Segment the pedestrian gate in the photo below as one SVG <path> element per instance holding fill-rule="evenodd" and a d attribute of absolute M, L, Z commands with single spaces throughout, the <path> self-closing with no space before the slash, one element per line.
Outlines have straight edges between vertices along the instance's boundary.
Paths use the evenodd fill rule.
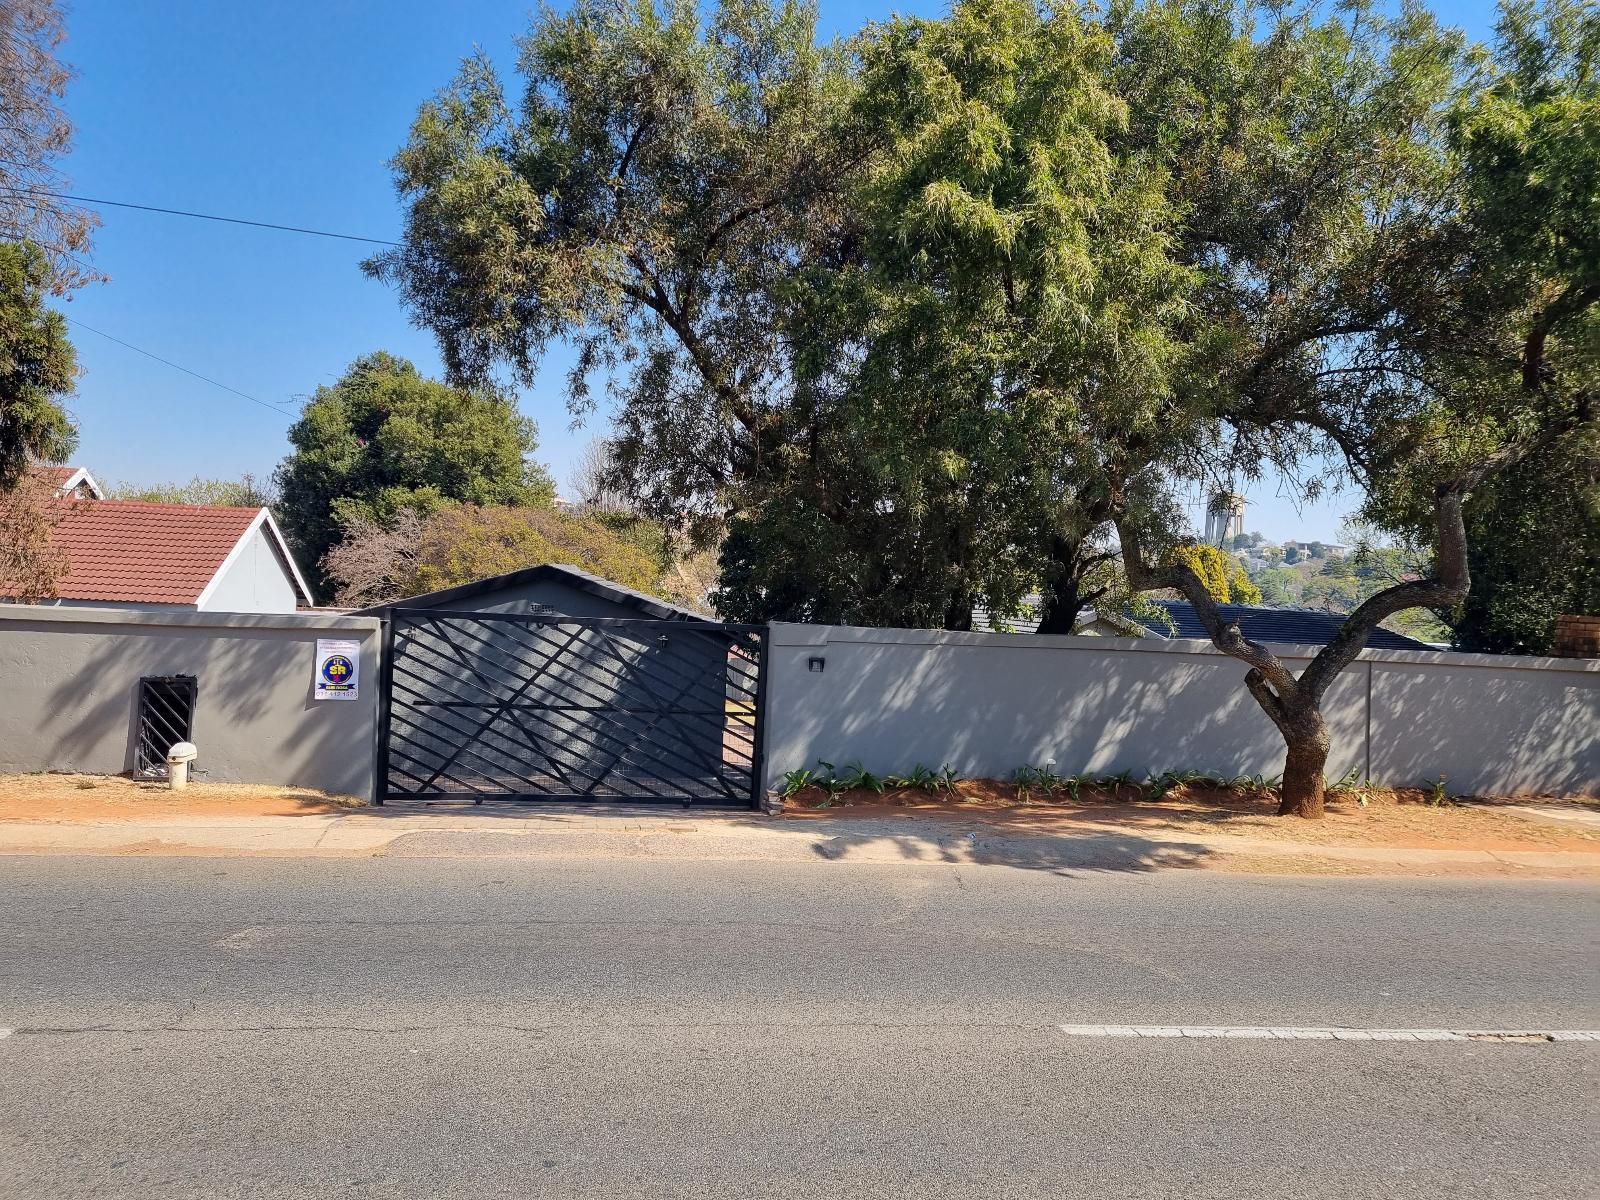
<path fill-rule="evenodd" d="M 387 623 L 378 754 L 379 799 L 658 802 L 758 806 L 762 797 L 760 759 L 765 627 L 676 620 L 611 619 L 394 608 Z"/>

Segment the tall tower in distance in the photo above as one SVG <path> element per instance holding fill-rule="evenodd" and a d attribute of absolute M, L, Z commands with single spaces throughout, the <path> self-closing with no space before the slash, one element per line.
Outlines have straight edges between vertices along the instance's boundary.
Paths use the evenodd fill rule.
<path fill-rule="evenodd" d="M 1242 495 L 1229 492 L 1218 492 L 1212 496 L 1208 506 L 1205 534 L 1205 541 L 1209 544 L 1226 547 L 1235 536 L 1244 533 L 1244 517 L 1246 502 Z"/>

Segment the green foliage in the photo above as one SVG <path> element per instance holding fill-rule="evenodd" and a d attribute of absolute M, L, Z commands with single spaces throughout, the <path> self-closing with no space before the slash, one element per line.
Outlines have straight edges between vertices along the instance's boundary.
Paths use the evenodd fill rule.
<path fill-rule="evenodd" d="M 404 589 L 409 595 L 433 591 L 516 570 L 549 563 L 569 564 L 635 589 L 650 591 L 657 587 L 661 573 L 661 561 L 593 516 L 560 513 L 551 509 L 445 505 L 423 524 L 415 565 Z"/>
<path fill-rule="evenodd" d="M 111 499 L 185 505 L 258 508 L 272 506 L 277 501 L 272 487 L 260 485 L 253 475 L 247 474 L 236 480 L 213 479 L 195 476 L 186 483 L 172 483 L 141 486 L 127 483 L 119 483 L 108 488 L 106 494 Z"/>
<path fill-rule="evenodd" d="M 957 779 L 955 772 L 947 765 L 937 770 L 919 762 L 912 769 L 908 774 L 887 776 L 885 780 L 887 786 L 895 788 L 914 788 L 934 793 L 942 791 L 953 793 Z"/>
<path fill-rule="evenodd" d="M 317 565 L 339 536 L 340 526 L 358 520 L 384 522 L 404 508 L 428 515 L 450 500 L 479 505 L 547 506 L 555 489 L 545 470 L 529 458 L 537 448 L 536 427 L 507 399 L 491 391 L 455 389 L 421 375 L 409 361 L 380 352 L 356 360 L 337 383 L 319 388 L 288 435 L 294 452 L 279 466 L 275 479 L 282 495 L 276 511 L 302 562 Z"/>
<path fill-rule="evenodd" d="M 1370 779 L 1363 779 L 1358 768 L 1353 768 L 1338 780 L 1328 784 L 1327 791 L 1330 796 L 1336 794 L 1354 799 L 1360 807 L 1368 807 L 1371 801 L 1374 785 Z"/>
<path fill-rule="evenodd" d="M 1429 786 L 1428 806 L 1436 808 L 1446 806 L 1452 806 L 1453 802 L 1446 789 L 1446 778 L 1443 774 Z"/>
<path fill-rule="evenodd" d="M 77 370 L 75 352 L 67 337 L 65 318 L 45 305 L 45 295 L 52 283 L 51 266 L 42 251 L 31 243 L 0 243 L 0 491 L 14 486 L 30 461 L 62 462 L 77 446 L 77 430 L 60 401 L 72 391 Z"/>
<path fill-rule="evenodd" d="M 1024 765 L 1016 769 L 1013 773 L 1011 781 L 1015 788 L 1018 798 L 1024 801 L 1030 800 L 1035 791 L 1049 797 L 1055 795 L 1066 788 L 1066 781 L 1048 766 L 1042 767 Z"/>
<path fill-rule="evenodd" d="M 809 768 L 799 768 L 784 772 L 784 785 L 781 791 L 782 798 L 786 800 L 791 799 L 807 788 L 817 783 L 817 774 Z"/>
<path fill-rule="evenodd" d="M 858 789 L 869 790 L 877 794 L 882 794 L 885 786 L 884 780 L 866 769 L 858 759 L 847 764 L 844 773 L 836 780 L 843 790 L 854 790 Z"/>
<path fill-rule="evenodd" d="M 1259 604 L 1263 598 L 1261 590 L 1251 581 L 1237 558 L 1214 545 L 1189 543 L 1175 546 L 1171 553 L 1172 558 L 1193 570 L 1212 597 L 1220 603 Z"/>
<path fill-rule="evenodd" d="M 785 346 L 792 270 L 826 245 L 837 222 L 837 183 L 861 155 L 838 115 L 852 87 L 843 54 L 817 42 L 814 9 L 784 0 L 720 0 L 705 11 L 681 0 L 623 4 L 579 0 L 567 7 L 540 9 L 521 47 L 522 96 L 510 102 L 492 66 L 481 56 L 465 61 L 454 83 L 422 107 L 394 164 L 397 188 L 407 207 L 405 245 L 368 263 L 368 270 L 396 283 L 419 322 L 437 334 L 452 379 L 483 382 L 500 363 L 530 383 L 549 343 L 564 339 L 578 351 L 567 385 L 575 413 L 590 411 L 590 377 L 601 373 L 619 403 L 612 452 L 641 511 L 660 518 L 717 518 L 751 499 L 767 458 L 784 450 Z"/>
<path fill-rule="evenodd" d="M 1453 623 L 1454 648 L 1472 652 L 1546 654 L 1552 648 L 1555 618 L 1562 613 L 1600 613 L 1600 429 L 1593 427 L 1565 437 L 1481 486 L 1467 504 L 1466 517 L 1472 590 Z"/>

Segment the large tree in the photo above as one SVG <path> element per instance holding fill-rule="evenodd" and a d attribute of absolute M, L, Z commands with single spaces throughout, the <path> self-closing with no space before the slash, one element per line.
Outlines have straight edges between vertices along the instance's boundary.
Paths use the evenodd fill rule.
<path fill-rule="evenodd" d="M 782 444 L 788 365 L 783 285 L 795 267 L 822 252 L 837 223 L 837 185 L 860 157 L 835 117 L 851 85 L 842 54 L 817 44 L 814 11 L 804 3 L 722 0 L 703 18 L 693 0 L 578 1 L 563 11 L 542 9 L 521 46 L 522 96 L 513 103 L 487 60 L 469 59 L 452 85 L 423 107 L 393 165 L 407 212 L 404 246 L 370 261 L 368 270 L 395 283 L 420 322 L 437 334 L 452 380 L 477 384 L 500 364 L 530 382 L 548 345 L 564 339 L 579 351 L 567 384 L 575 412 L 590 411 L 592 378 L 601 374 L 620 404 L 612 451 L 633 503 L 651 516 L 714 525 L 758 491 L 764 459 Z"/>
<path fill-rule="evenodd" d="M 275 481 L 281 495 L 275 508 L 303 563 L 318 564 L 339 538 L 342 525 L 360 519 L 383 522 L 407 507 L 426 515 L 450 500 L 482 505 L 549 505 L 555 487 L 546 470 L 531 458 L 537 447 L 537 427 L 507 397 L 486 388 L 458 389 L 423 376 L 410 362 L 380 351 L 356 360 L 335 385 L 319 387 L 288 435 L 293 450 L 276 471 Z"/>
<path fill-rule="evenodd" d="M 69 150 L 74 129 L 61 104 L 73 71 L 56 56 L 66 33 L 60 7 L 54 0 L 0 0 L 0 241 L 31 241 L 44 256 L 48 289 L 56 294 L 103 276 L 84 258 L 98 218 L 90 211 L 58 198 L 65 182 L 58 162 Z"/>
<path fill-rule="evenodd" d="M 1322 449 L 1339 460 L 1369 496 L 1365 517 L 1425 531 L 1434 551 L 1431 571 L 1384 588 L 1360 604 L 1329 643 L 1299 672 L 1223 619 L 1192 570 L 1153 566 L 1136 529 L 1123 528 L 1124 559 L 1135 586 L 1178 588 L 1194 603 L 1218 648 L 1250 665 L 1244 684 L 1286 739 L 1282 812 L 1321 816 L 1329 740 L 1321 699 L 1379 622 L 1409 608 L 1449 608 L 1466 598 L 1470 584 L 1463 504 L 1477 485 L 1590 419 L 1596 385 L 1596 305 L 1600 300 L 1600 122 L 1594 57 L 1600 44 L 1593 15 L 1556 2 L 1543 12 L 1522 5 L 1505 12 L 1497 54 L 1459 91 L 1457 49 L 1423 12 L 1407 8 L 1392 22 L 1358 6 L 1321 25 L 1298 19 L 1247 45 L 1209 25 L 1215 10 L 1164 14 L 1174 28 L 1210 29 L 1223 61 L 1265 55 L 1252 72 L 1271 98 L 1283 79 L 1273 60 L 1315 62 L 1322 88 L 1284 90 L 1279 106 L 1252 104 L 1278 131 L 1272 178 L 1239 181 L 1200 158 L 1207 183 L 1194 216 L 1196 235 L 1220 233 L 1209 265 L 1213 309 L 1237 334 L 1218 375 L 1237 452 L 1259 460 Z M 1190 89 L 1186 102 L 1228 134 L 1243 116 L 1224 86 L 1221 105 Z M 1234 225 L 1205 223 L 1232 213 Z"/>
<path fill-rule="evenodd" d="M 1113 43 L 1104 30 L 1074 10 L 1048 11 L 1027 0 L 966 0 L 942 20 L 901 19 L 865 32 L 857 46 L 862 66 L 855 121 L 880 143 L 848 191 L 856 226 L 853 256 L 805 275 L 807 317 L 797 335 L 796 394 L 807 410 L 805 447 L 767 502 L 743 515 L 725 549 L 723 605 L 742 615 L 968 627 L 976 604 L 1004 616 L 1033 588 L 1044 587 L 1043 632 L 1070 632 L 1082 605 L 1106 594 L 1107 447 L 1139 456 L 1137 470 L 1190 431 L 1167 413 L 1164 427 L 1154 420 L 1172 358 L 1164 327 L 1181 311 L 1192 274 L 1167 254 L 1169 215 L 1159 179 L 1113 147 L 1126 122 L 1125 108 L 1106 86 Z"/>

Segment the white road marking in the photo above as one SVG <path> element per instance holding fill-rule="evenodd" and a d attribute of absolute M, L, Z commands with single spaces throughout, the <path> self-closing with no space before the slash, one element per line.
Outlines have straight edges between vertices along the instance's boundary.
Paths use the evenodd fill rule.
<path fill-rule="evenodd" d="M 15 1031 L 10 1028 L 0 1027 L 0 1040 L 10 1036 Z"/>
<path fill-rule="evenodd" d="M 1318 1040 L 1359 1041 L 1541 1042 L 1600 1041 L 1600 1030 L 1546 1030 L 1506 1029 L 1495 1030 L 1427 1028 L 1418 1029 L 1319 1027 L 1079 1025 L 1064 1024 L 1057 1027 L 1066 1035 L 1076 1037 Z"/>

